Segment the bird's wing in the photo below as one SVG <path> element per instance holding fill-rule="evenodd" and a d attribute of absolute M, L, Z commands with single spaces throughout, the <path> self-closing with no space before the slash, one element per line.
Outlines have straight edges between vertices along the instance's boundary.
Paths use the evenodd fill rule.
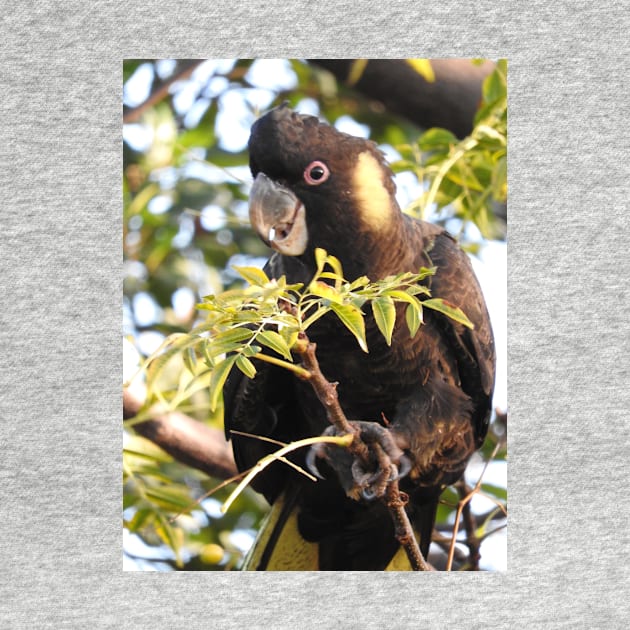
<path fill-rule="evenodd" d="M 441 298 L 460 308 L 475 327 L 471 329 L 443 315 L 436 313 L 425 313 L 437 323 L 451 347 L 456 359 L 462 391 L 471 398 L 473 405 L 472 419 L 474 424 L 477 447 L 481 445 L 486 434 L 491 410 L 491 401 L 495 377 L 495 348 L 490 320 L 481 288 L 473 270 L 469 257 L 459 246 L 452 236 L 440 228 L 426 224 L 424 229 L 431 231 L 430 247 L 426 255 L 437 270 L 430 283 L 432 297 Z"/>

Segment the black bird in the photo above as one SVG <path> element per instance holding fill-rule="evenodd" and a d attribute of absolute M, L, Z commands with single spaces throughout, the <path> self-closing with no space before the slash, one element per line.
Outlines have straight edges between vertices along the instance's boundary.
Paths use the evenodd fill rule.
<path fill-rule="evenodd" d="M 275 250 L 265 269 L 270 277 L 308 284 L 315 273 L 314 248 L 322 248 L 340 260 L 347 280 L 366 275 L 373 281 L 404 271 L 417 272 L 422 266 L 438 268 L 427 281 L 431 294 L 460 307 L 475 326 L 472 330 L 437 312 L 424 309 L 424 322 L 412 340 L 400 308 L 390 347 L 366 310 L 367 355 L 333 314 L 325 316 L 308 330 L 309 338 L 317 344 L 317 357 L 326 379 L 338 383 L 339 402 L 348 419 L 384 425 L 402 456 L 397 461 L 407 474 L 399 484 L 411 496 L 407 509 L 419 539 L 423 556 L 427 556 L 439 496 L 446 486 L 461 478 L 471 454 L 483 443 L 489 421 L 495 370 L 495 350 L 489 318 L 482 293 L 467 256 L 443 228 L 403 215 L 396 201 L 393 175 L 374 142 L 342 133 L 314 117 L 297 114 L 284 105 L 269 112 L 254 123 L 249 142 L 250 166 L 254 181 L 250 198 L 250 221 L 262 240 Z M 260 570 L 394 570 L 405 567 L 404 555 L 395 539 L 392 518 L 381 501 L 349 498 L 345 491 L 352 482 L 352 458 L 339 447 L 316 450 L 323 481 L 312 482 L 281 463 L 275 463 L 253 484 L 274 506 L 245 568 Z M 226 432 L 234 429 L 287 442 L 323 433 L 330 425 L 309 384 L 268 363 L 257 362 L 258 374 L 250 380 L 234 369 L 224 389 Z M 237 465 L 243 471 L 277 447 L 246 437 L 231 436 Z"/>

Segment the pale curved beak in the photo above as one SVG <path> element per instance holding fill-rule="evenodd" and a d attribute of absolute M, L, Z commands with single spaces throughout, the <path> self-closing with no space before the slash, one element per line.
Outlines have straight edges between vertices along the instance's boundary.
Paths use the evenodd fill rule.
<path fill-rule="evenodd" d="M 261 172 L 256 177 L 250 193 L 249 208 L 250 221 L 261 239 L 272 248 L 284 255 L 294 256 L 301 255 L 306 249 L 308 238 L 304 205 L 289 189 L 276 183 Z"/>

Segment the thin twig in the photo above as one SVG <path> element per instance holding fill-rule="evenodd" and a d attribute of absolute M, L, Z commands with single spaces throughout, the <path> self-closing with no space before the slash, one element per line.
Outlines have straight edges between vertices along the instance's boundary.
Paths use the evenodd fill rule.
<path fill-rule="evenodd" d="M 475 534 L 476 528 L 476 524 L 474 516 L 471 509 L 470 500 L 463 504 L 462 513 L 466 534 L 466 545 L 469 551 L 469 562 L 471 570 L 479 570 L 479 565 L 480 555 L 479 551 L 481 543 L 480 539 Z M 455 485 L 461 500 L 473 492 L 466 483 L 463 478 Z"/>
<path fill-rule="evenodd" d="M 396 538 L 404 549 L 413 571 L 429 571 L 434 569 L 426 562 L 420 550 L 413 532 L 413 530 L 406 511 L 405 506 L 408 501 L 408 496 L 399 490 L 398 479 L 390 482 L 387 486 L 385 497 L 385 502 L 394 521 Z"/>
<path fill-rule="evenodd" d="M 231 505 L 241 492 L 246 487 L 250 484 L 251 480 L 271 464 L 275 462 L 283 459 L 284 455 L 297 449 L 325 442 L 336 444 L 339 446 L 348 447 L 350 442 L 345 436 L 318 436 L 299 440 L 289 444 L 275 452 L 260 459 L 247 473 L 235 489 L 224 502 L 220 509 L 222 513 L 226 513 Z"/>
<path fill-rule="evenodd" d="M 473 489 L 464 497 L 458 503 L 451 543 L 448 556 L 446 570 L 450 571 L 452 566 L 456 541 L 459 529 L 459 524 L 461 520 L 463 510 L 470 502 L 475 494 L 479 492 L 483 478 L 490 462 L 493 460 L 500 448 L 501 444 L 497 443 L 489 458 L 485 463 L 484 467 Z"/>
<path fill-rule="evenodd" d="M 368 459 L 368 447 L 358 438 L 358 432 L 348 421 L 338 401 L 337 384 L 329 382 L 322 373 L 315 354 L 316 344 L 310 342 L 304 333 L 300 333 L 300 338 L 294 347 L 295 351 L 301 356 L 303 365 L 310 375 L 308 379 L 322 405 L 326 410 L 329 421 L 342 433 L 355 435 L 350 450 L 364 461 Z"/>

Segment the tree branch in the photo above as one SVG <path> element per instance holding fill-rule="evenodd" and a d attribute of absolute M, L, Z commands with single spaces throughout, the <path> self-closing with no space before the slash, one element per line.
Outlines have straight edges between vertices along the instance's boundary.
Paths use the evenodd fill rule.
<path fill-rule="evenodd" d="M 470 570 L 479 571 L 480 551 L 481 540 L 476 535 L 476 524 L 474 515 L 472 513 L 470 501 L 466 501 L 467 497 L 474 492 L 474 489 L 469 487 L 463 477 L 455 485 L 461 501 L 464 501 L 462 509 L 462 515 L 466 533 L 466 545 L 469 551 L 468 556 L 469 566 Z"/>
<path fill-rule="evenodd" d="M 238 474 L 233 457 L 232 450 L 221 431 L 207 426 L 182 413 L 165 411 L 158 404 L 152 408 L 152 418 L 134 425 L 134 430 L 160 447 L 178 461 L 204 472 L 210 476 L 225 479 Z M 143 401 L 138 398 L 128 389 L 123 389 L 123 419 L 129 419 L 135 416 L 143 406 Z"/>
<path fill-rule="evenodd" d="M 435 76 L 435 82 L 429 82 L 403 59 L 373 59 L 368 62 L 353 88 L 367 96 L 382 103 L 387 110 L 401 116 L 424 130 L 435 126 L 448 129 L 461 138 L 467 136 L 473 128 L 473 119 L 481 101 L 481 89 L 483 80 L 495 67 L 491 61 L 476 66 L 470 59 L 432 59 L 431 63 Z M 332 72 L 340 83 L 348 82 L 354 61 L 349 59 L 308 59 L 313 63 Z"/>
<path fill-rule="evenodd" d="M 160 101 L 166 96 L 171 85 L 177 81 L 188 78 L 192 73 L 205 59 L 197 59 L 193 60 L 183 60 L 178 62 L 178 66 L 174 73 L 163 82 L 156 82 L 154 88 L 145 101 L 136 107 L 123 109 L 123 123 L 128 124 L 137 122 L 145 111 Z"/>

